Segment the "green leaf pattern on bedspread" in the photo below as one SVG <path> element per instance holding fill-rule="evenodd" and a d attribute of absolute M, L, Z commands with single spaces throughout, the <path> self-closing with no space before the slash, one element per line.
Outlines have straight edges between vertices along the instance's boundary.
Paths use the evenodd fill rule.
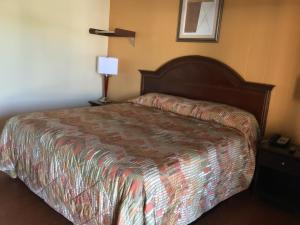
<path fill-rule="evenodd" d="M 254 145 L 257 129 L 256 123 L 249 119 L 252 124 L 246 130 L 233 128 L 230 124 L 236 121 L 228 121 L 229 124 L 222 124 L 210 118 L 206 121 L 201 117 L 206 113 L 198 109 L 185 109 L 187 115 L 192 113 L 196 118 L 162 110 L 155 107 L 149 107 L 132 103 L 123 103 L 97 107 L 91 107 L 20 115 L 12 118 L 8 121 L 3 131 L 0 144 L 0 169 L 13 177 L 18 177 L 34 192 L 42 198 L 53 208 L 75 224 L 124 225 L 154 224 L 169 225 L 190 223 L 220 202 L 249 187 L 254 171 Z"/>

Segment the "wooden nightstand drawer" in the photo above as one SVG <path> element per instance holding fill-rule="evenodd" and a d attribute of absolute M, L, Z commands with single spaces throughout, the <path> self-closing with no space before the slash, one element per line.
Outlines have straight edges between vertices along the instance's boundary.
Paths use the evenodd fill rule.
<path fill-rule="evenodd" d="M 103 106 L 111 104 L 123 103 L 122 102 L 114 101 L 103 102 L 99 100 L 95 100 L 91 101 L 88 101 L 88 103 L 92 106 Z"/>
<path fill-rule="evenodd" d="M 88 103 L 92 106 L 103 106 L 113 103 L 111 102 L 102 102 L 98 100 L 93 100 L 95 101 L 88 101 Z"/>
<path fill-rule="evenodd" d="M 257 165 L 256 163 L 255 186 L 257 191 L 260 195 L 266 199 L 278 204 L 278 206 L 293 210 L 300 210 L 300 146 L 292 144 L 287 148 L 282 148 L 270 145 L 268 141 L 262 141 L 258 146 Z"/>
<path fill-rule="evenodd" d="M 258 159 L 258 163 L 263 166 L 284 172 L 295 176 L 299 176 L 300 177 L 300 162 L 294 159 L 293 158 L 267 151 L 261 151 Z"/>

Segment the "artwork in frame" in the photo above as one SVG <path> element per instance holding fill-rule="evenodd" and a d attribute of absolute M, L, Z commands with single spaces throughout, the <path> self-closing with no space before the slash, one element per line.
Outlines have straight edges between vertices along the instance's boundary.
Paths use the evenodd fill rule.
<path fill-rule="evenodd" d="M 222 13 L 224 0 L 180 0 L 180 9 L 178 27 L 177 37 L 177 41 L 186 41 L 197 42 L 206 41 L 217 42 L 219 37 L 219 33 Z"/>

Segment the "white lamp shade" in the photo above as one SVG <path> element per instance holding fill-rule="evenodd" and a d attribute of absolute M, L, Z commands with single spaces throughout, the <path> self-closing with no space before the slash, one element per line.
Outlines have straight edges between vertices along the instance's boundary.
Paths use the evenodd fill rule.
<path fill-rule="evenodd" d="M 104 57 L 100 56 L 98 57 L 97 58 L 97 73 L 102 74 L 113 75 L 117 75 L 118 73 L 118 60 L 117 58 L 109 57 Z"/>

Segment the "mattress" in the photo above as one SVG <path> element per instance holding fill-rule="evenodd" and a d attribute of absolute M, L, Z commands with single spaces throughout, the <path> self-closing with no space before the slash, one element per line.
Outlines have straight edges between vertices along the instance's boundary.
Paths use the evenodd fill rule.
<path fill-rule="evenodd" d="M 131 102 L 111 105 L 24 114 L 11 118 L 5 126 L 0 143 L 0 169 L 14 178 L 19 178 L 35 193 L 54 209 L 75 224 L 123 225 L 156 224 L 170 225 L 179 224 L 188 224 L 199 218 L 202 214 L 229 197 L 248 188 L 254 173 L 254 140 L 242 131 L 212 120 L 205 120 Z"/>

